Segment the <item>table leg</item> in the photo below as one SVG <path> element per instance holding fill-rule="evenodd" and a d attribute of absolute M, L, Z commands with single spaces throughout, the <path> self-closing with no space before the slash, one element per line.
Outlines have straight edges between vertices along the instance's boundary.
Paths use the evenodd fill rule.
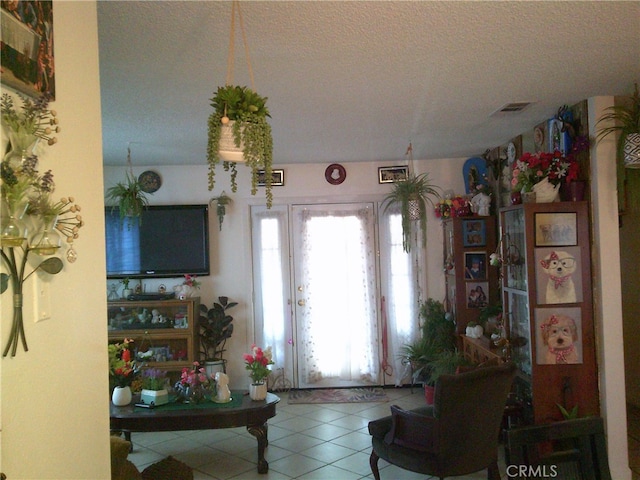
<path fill-rule="evenodd" d="M 262 425 L 251 425 L 247 426 L 248 432 L 254 436 L 255 436 L 258 442 L 258 464 L 257 469 L 258 473 L 262 474 L 266 474 L 269 468 L 268 463 L 264 457 L 264 450 L 268 444 L 267 433 L 267 425 L 266 423 Z"/>

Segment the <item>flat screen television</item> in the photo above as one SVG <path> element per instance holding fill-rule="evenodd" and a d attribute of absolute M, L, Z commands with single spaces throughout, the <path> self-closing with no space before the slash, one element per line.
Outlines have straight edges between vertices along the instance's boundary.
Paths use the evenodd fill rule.
<path fill-rule="evenodd" d="M 151 206 L 144 210 L 141 223 L 134 218 L 121 221 L 118 208 L 105 207 L 106 250 L 107 278 L 153 278 L 176 277 L 188 274 L 193 275 L 209 275 L 210 271 L 209 250 L 208 205 L 171 205 L 167 206 Z"/>

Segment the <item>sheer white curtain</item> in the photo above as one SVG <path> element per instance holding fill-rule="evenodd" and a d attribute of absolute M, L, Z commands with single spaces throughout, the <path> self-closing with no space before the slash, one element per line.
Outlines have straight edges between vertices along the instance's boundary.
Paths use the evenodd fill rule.
<path fill-rule="evenodd" d="M 380 216 L 380 264 L 382 291 L 382 299 L 381 303 L 382 319 L 383 339 L 382 346 L 383 354 L 382 363 L 385 375 L 394 379 L 395 386 L 401 386 L 404 377 L 408 381 L 409 366 L 402 364 L 401 352 L 404 345 L 411 343 L 419 336 L 419 324 L 418 315 L 421 287 L 420 283 L 424 253 L 423 249 L 414 244 L 409 255 L 403 250 L 401 217 L 400 213 L 391 210 Z"/>
<path fill-rule="evenodd" d="M 286 206 L 273 206 L 270 210 L 256 205 L 252 210 L 252 235 L 254 290 L 254 311 L 256 326 L 256 341 L 263 347 L 272 346 L 274 365 L 272 369 L 275 373 L 282 369 L 286 379 L 291 381 L 293 376 L 292 341 L 290 295 L 288 224 L 288 210 Z"/>
<path fill-rule="evenodd" d="M 296 288 L 305 298 L 297 307 L 299 380 L 301 384 L 315 384 L 327 379 L 365 383 L 377 383 L 379 371 L 376 298 L 376 277 L 373 205 L 326 205 L 294 209 L 296 230 L 293 235 L 296 246 Z"/>

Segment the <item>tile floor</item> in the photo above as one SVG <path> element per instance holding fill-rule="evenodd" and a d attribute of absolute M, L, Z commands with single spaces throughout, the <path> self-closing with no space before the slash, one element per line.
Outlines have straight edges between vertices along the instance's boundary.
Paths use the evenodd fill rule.
<path fill-rule="evenodd" d="M 368 463 L 371 445 L 367 429 L 368 421 L 388 415 L 390 403 L 409 409 L 424 405 L 422 391 L 418 389 L 401 388 L 385 390 L 390 402 L 380 403 L 302 405 L 288 405 L 286 392 L 277 393 L 281 400 L 277 407 L 277 415 L 269 421 L 269 443 L 265 455 L 270 467 L 268 475 L 258 475 L 256 468 L 256 439 L 243 428 L 197 431 L 148 433 L 132 433 L 133 451 L 128 457 L 141 471 L 147 466 L 171 455 L 192 467 L 194 471 L 194 480 L 332 480 L 373 479 Z M 633 471 L 633 480 L 640 480 L 640 408 L 628 406 L 629 453 L 630 465 Z M 399 469 L 380 460 L 379 464 L 382 480 L 425 480 L 433 478 Z M 455 478 L 461 480 L 484 480 L 487 472 L 483 471 L 473 475 Z M 501 461 L 500 468 L 505 480 L 504 465 Z"/>
<path fill-rule="evenodd" d="M 308 404 L 288 405 L 286 392 L 277 394 L 281 400 L 277 407 L 277 415 L 269 421 L 269 445 L 264 456 L 269 463 L 269 472 L 265 475 L 258 474 L 256 465 L 257 447 L 256 439 L 243 428 L 215 430 L 132 434 L 133 450 L 129 458 L 141 471 L 147 466 L 171 455 L 192 467 L 194 471 L 194 480 L 286 480 L 290 479 L 319 480 L 373 479 L 368 462 L 372 444 L 366 427 L 369 421 L 388 415 L 390 404 L 396 404 L 407 409 L 425 405 L 421 389 L 398 388 L 385 390 L 390 402 L 380 403 L 333 404 L 312 405 Z M 382 480 L 423 480 L 433 478 L 399 469 L 381 460 L 379 464 Z M 462 480 L 486 480 L 486 470 L 474 475 L 456 478 Z"/>

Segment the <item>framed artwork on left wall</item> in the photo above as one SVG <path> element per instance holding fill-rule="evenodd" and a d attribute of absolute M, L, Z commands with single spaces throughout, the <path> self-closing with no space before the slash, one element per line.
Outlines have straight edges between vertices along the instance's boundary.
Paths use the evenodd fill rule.
<path fill-rule="evenodd" d="M 20 1 L 2 2 L 0 10 L 1 27 L 0 31 L 1 59 L 2 69 L 1 82 L 6 85 L 34 98 L 38 97 L 45 93 L 50 94 L 50 100 L 55 100 L 55 87 L 53 9 L 51 0 L 42 0 L 34 2 Z"/>

